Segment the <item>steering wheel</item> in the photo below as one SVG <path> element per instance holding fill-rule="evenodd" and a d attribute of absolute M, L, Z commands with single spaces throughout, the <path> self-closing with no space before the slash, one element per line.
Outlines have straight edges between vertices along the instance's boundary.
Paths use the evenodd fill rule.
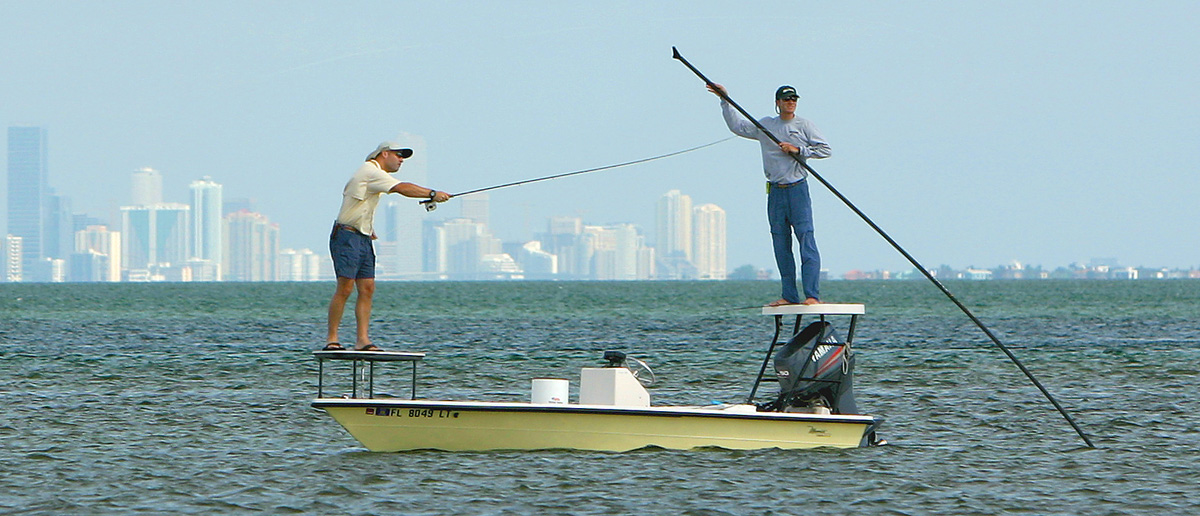
<path fill-rule="evenodd" d="M 624 365 L 633 375 L 643 387 L 649 387 L 653 385 L 656 380 L 655 374 L 649 366 L 644 362 L 636 358 L 627 356 Z"/>

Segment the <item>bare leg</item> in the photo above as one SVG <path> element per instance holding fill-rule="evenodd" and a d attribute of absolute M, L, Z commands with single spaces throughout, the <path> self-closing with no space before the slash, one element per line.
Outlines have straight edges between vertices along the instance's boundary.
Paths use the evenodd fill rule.
<path fill-rule="evenodd" d="M 354 288 L 355 280 L 350 278 L 337 277 L 337 286 L 328 308 L 328 329 L 326 343 L 339 342 L 338 329 L 343 313 L 345 305 Z"/>
<path fill-rule="evenodd" d="M 353 280 L 357 287 L 357 297 L 355 310 L 357 334 L 356 349 L 362 349 L 372 345 L 368 334 L 373 300 L 373 296 L 375 289 L 375 282 L 374 278 L 364 278 L 362 279 Z"/>

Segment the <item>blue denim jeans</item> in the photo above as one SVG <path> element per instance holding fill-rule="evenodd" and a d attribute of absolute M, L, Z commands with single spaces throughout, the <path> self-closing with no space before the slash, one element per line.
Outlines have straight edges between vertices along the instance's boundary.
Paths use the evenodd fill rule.
<path fill-rule="evenodd" d="M 801 302 L 796 283 L 796 268 L 791 239 L 794 232 L 800 247 L 800 269 L 804 298 L 820 299 L 819 294 L 820 256 L 815 242 L 811 203 L 807 180 L 781 187 L 772 183 L 768 194 L 767 214 L 770 225 L 776 262 L 780 273 L 782 285 L 782 298 L 793 303 Z"/>

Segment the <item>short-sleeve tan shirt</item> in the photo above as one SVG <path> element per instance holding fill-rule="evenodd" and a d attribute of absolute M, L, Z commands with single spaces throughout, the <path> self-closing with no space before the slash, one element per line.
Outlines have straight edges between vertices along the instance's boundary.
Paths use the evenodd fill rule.
<path fill-rule="evenodd" d="M 355 172 L 346 184 L 343 191 L 343 201 L 336 222 L 354 227 L 365 235 L 373 235 L 373 219 L 375 211 L 381 196 L 389 191 L 401 181 L 382 170 L 374 160 L 368 160 Z"/>

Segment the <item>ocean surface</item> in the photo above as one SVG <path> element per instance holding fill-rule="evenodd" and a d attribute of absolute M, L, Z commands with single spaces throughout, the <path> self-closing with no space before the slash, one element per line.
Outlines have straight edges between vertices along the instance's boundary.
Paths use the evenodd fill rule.
<path fill-rule="evenodd" d="M 316 362 L 310 353 L 323 343 L 325 310 L 333 284 L 0 284 L 0 514 L 857 514 L 862 515 L 995 514 L 1067 515 L 1200 514 L 1200 280 L 1163 281 L 1005 281 L 947 283 L 1053 394 L 1097 445 L 1089 449 L 1060 414 L 968 318 L 925 281 L 825 282 L 825 300 L 867 304 L 857 332 L 856 398 L 863 412 L 886 418 L 880 432 L 890 446 L 844 450 L 756 451 L 646 449 L 623 453 L 565 451 L 462 453 L 435 452 L 370 453 L 329 417 L 308 405 L 316 393 Z M 775 282 L 586 282 L 380 283 L 375 301 L 373 340 L 386 349 L 429 353 L 420 370 L 420 395 L 432 399 L 528 400 L 531 377 L 567 377 L 577 395 L 579 368 L 601 364 L 604 350 L 623 350 L 650 363 L 659 377 L 652 400 L 665 405 L 744 401 L 771 337 L 772 320 L 749 308 L 777 298 Z M 395 386 L 382 380 L 376 389 L 407 394 L 405 369 L 397 369 Z M 342 339 L 353 338 L 352 310 L 347 310 Z"/>

